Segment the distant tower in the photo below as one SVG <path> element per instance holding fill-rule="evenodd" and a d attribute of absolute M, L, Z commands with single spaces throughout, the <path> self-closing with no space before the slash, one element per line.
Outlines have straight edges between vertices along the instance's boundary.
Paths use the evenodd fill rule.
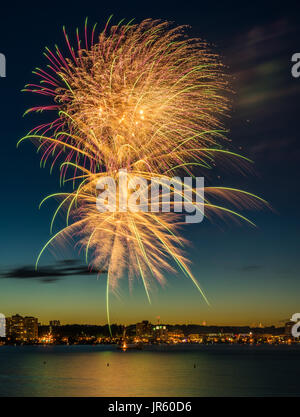
<path fill-rule="evenodd" d="M 60 324 L 60 320 L 51 320 L 49 323 L 50 326 L 54 327 L 58 327 L 62 324 Z"/>

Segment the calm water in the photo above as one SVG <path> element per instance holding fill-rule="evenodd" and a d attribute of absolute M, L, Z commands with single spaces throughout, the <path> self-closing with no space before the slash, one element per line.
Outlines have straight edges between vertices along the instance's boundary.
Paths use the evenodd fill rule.
<path fill-rule="evenodd" d="M 115 346 L 34 346 L 20 347 L 0 346 L 0 396 L 7 396 L 261 396 L 300 395 L 300 347 L 288 346 L 199 346 L 195 345 L 183 346 L 153 347 L 143 351 L 118 351 Z"/>

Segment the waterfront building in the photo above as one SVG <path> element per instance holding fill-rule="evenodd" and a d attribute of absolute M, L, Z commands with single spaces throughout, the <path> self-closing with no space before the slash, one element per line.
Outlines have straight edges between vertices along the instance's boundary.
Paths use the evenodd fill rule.
<path fill-rule="evenodd" d="M 24 323 L 26 334 L 26 339 L 28 340 L 37 339 L 38 337 L 38 319 L 34 317 L 30 316 L 26 316 L 28 317 L 24 317 Z"/>
<path fill-rule="evenodd" d="M 136 336 L 142 338 L 151 338 L 153 335 L 153 330 L 152 332 L 153 325 L 146 320 L 145 320 L 140 323 L 137 323 L 136 326 Z"/>
<path fill-rule="evenodd" d="M 60 324 L 60 320 L 51 320 L 50 322 L 49 320 L 49 325 L 52 327 L 58 327 L 62 324 Z"/>
<path fill-rule="evenodd" d="M 23 317 L 18 314 L 6 318 L 6 331 L 7 337 L 13 337 L 17 340 L 23 341 L 37 339 L 38 335 L 38 319 L 33 317 Z"/>
<path fill-rule="evenodd" d="M 167 327 L 166 325 L 158 324 L 153 327 L 153 332 L 155 339 L 159 340 L 164 341 L 168 339 L 168 334 Z"/>

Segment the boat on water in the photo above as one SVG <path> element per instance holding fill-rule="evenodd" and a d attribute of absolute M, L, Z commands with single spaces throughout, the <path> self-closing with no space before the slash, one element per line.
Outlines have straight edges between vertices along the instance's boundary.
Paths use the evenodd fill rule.
<path fill-rule="evenodd" d="M 117 347 L 120 349 L 124 351 L 131 350 L 142 350 L 143 348 L 143 344 L 141 343 L 126 343 L 125 341 Z"/>

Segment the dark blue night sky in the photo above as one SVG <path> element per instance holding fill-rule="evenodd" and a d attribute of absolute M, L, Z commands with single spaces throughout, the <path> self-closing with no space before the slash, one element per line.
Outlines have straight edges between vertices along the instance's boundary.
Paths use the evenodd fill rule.
<path fill-rule="evenodd" d="M 192 243 L 187 252 L 193 263 L 192 270 L 210 299 L 211 307 L 206 306 L 193 286 L 180 273 L 168 277 L 168 286 L 154 289 L 152 306 L 148 305 L 143 289 L 138 283 L 130 293 L 125 278 L 121 290 L 120 299 L 114 297 L 111 307 L 112 322 L 134 322 L 144 319 L 154 320 L 159 315 L 163 321 L 176 323 L 205 321 L 210 324 L 281 324 L 299 309 L 299 236 L 300 228 L 299 205 L 299 169 L 300 159 L 299 130 L 300 80 L 291 76 L 291 56 L 300 50 L 300 25 L 297 19 L 299 12 L 294 6 L 278 8 L 270 2 L 247 3 L 247 6 L 220 2 L 102 2 L 53 2 L 27 2 L 20 6 L 7 3 L 1 6 L 0 29 L 0 52 L 5 54 L 7 62 L 7 78 L 0 78 L 1 116 L 1 218 L 0 311 L 5 314 L 17 313 L 37 316 L 43 321 L 58 319 L 64 322 L 105 323 L 105 276 L 97 280 L 95 275 L 64 276 L 60 279 L 43 282 L 39 280 L 7 277 L 7 271 L 34 264 L 37 254 L 49 237 L 49 223 L 54 206 L 49 204 L 39 211 L 38 206 L 41 198 L 59 189 L 59 167 L 49 176 L 49 166 L 41 170 L 35 146 L 28 142 L 16 149 L 16 142 L 43 118 L 34 114 L 21 118 L 24 111 L 37 103 L 38 98 L 20 91 L 26 83 L 35 81 L 31 71 L 36 67 L 46 65 L 42 54 L 45 47 L 64 43 L 62 26 L 66 24 L 69 34 L 83 24 L 87 15 L 91 23 L 98 22 L 103 25 L 111 13 L 115 16 L 115 20 L 135 18 L 137 22 L 149 17 L 163 19 L 190 25 L 192 34 L 207 40 L 223 58 L 233 79 L 233 109 L 227 123 L 234 148 L 255 161 L 254 171 L 246 176 L 233 172 L 217 171 L 210 176 L 211 184 L 238 187 L 264 197 L 272 206 L 273 210 L 246 213 L 257 225 L 256 229 L 244 224 L 237 224 L 231 221 L 211 223 L 207 220 L 195 226 L 185 228 L 184 234 Z M 48 250 L 41 263 L 47 265 L 78 256 L 71 248 L 54 254 Z"/>

